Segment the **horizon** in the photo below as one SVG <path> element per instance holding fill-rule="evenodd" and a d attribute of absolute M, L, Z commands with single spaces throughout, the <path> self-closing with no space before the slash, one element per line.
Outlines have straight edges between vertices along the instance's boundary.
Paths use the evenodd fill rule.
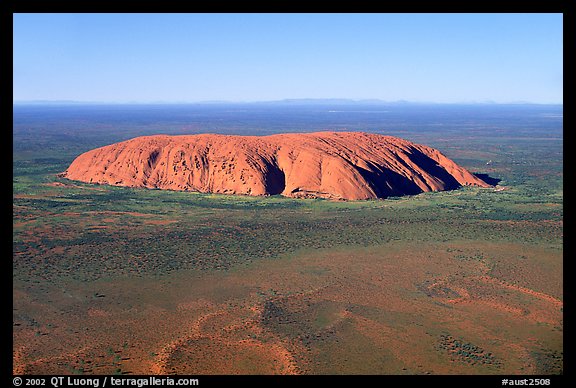
<path fill-rule="evenodd" d="M 13 101 L 13 105 L 110 105 L 284 105 L 299 105 L 326 105 L 330 103 L 340 105 L 480 105 L 484 106 L 489 105 L 538 105 L 563 106 L 563 102 L 557 103 L 543 103 L 527 101 L 493 102 L 495 101 L 468 101 L 454 102 L 412 101 L 400 100 L 390 101 L 374 99 L 356 99 L 334 98 L 301 98 L 297 99 L 264 100 L 256 101 L 241 101 L 211 100 L 201 101 L 87 101 L 65 100 L 19 100 Z"/>
<path fill-rule="evenodd" d="M 506 14 L 131 14 L 31 14 L 14 13 L 13 18 L 13 103 L 43 101 L 80 103 L 141 104 L 160 103 L 164 104 L 221 102 L 230 103 L 258 103 L 310 99 L 378 100 L 388 103 L 403 101 L 416 104 L 563 104 L 563 17 L 562 13 Z"/>

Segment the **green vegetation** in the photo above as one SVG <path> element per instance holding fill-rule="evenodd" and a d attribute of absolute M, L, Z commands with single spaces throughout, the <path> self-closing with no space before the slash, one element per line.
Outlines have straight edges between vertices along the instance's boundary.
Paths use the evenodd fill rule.
<path fill-rule="evenodd" d="M 452 360 L 463 362 L 474 365 L 479 364 L 493 365 L 498 368 L 501 363 L 491 352 L 487 352 L 483 349 L 475 345 L 468 342 L 464 342 L 463 340 L 454 338 L 450 335 L 445 334 L 440 336 L 440 339 L 438 347 L 444 350 L 448 353 Z"/>
<path fill-rule="evenodd" d="M 563 184 L 562 139 L 556 128 L 532 127 L 529 119 L 505 127 L 424 127 L 403 133 L 407 139 L 433 146 L 471 171 L 500 180 L 496 188 L 471 188 L 370 201 L 296 200 L 279 196 L 263 197 L 234 196 L 102 186 L 69 181 L 58 176 L 81 151 L 159 129 L 160 125 L 147 125 L 143 133 L 135 124 L 112 135 L 108 125 L 96 125 L 96 131 L 62 131 L 56 122 L 48 122 L 46 136 L 34 137 L 36 127 L 15 133 L 13 173 L 13 256 L 15 349 L 23 349 L 28 373 L 140 373 L 158 359 L 160 350 L 190 334 L 195 321 L 215 313 L 213 328 L 205 332 L 223 341 L 200 336 L 188 340 L 195 352 L 187 352 L 185 346 L 169 355 L 177 368 L 179 359 L 209 364 L 220 348 L 226 357 L 244 354 L 244 347 L 227 348 L 229 340 L 260 344 L 253 349 L 275 349 L 272 344 L 283 344 L 304 373 L 519 373 L 530 369 L 539 373 L 562 374 L 562 300 Z M 234 360 L 244 370 L 253 370 L 260 357 Z M 197 349 L 208 351 L 201 360 Z M 220 317 L 226 330 L 220 330 Z"/>
<path fill-rule="evenodd" d="M 265 197 L 236 196 L 101 186 L 68 181 L 56 175 L 64 170 L 71 157 L 45 158 L 15 162 L 13 177 L 14 212 L 14 274 L 16 278 L 29 281 L 62 277 L 84 280 L 121 276 L 160 275 L 183 269 L 226 270 L 255 261 L 276 258 L 304 250 L 351 246 L 373 246 L 396 240 L 411 242 L 463 240 L 514 241 L 560 246 L 562 237 L 563 201 L 561 160 L 546 159 L 548 174 L 516 165 L 493 166 L 492 175 L 499 178 L 505 190 L 470 188 L 374 201 L 297 200 L 279 196 Z M 525 164 L 542 166 L 543 156 L 536 152 L 526 152 L 524 143 L 518 143 L 515 151 L 525 158 Z M 511 143 L 506 153 L 516 155 Z"/>

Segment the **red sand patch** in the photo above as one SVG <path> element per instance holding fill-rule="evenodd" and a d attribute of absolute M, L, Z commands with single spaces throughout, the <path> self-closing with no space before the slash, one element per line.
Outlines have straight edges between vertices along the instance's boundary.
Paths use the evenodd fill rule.
<path fill-rule="evenodd" d="M 175 220 L 146 220 L 148 221 L 144 221 L 145 224 L 156 225 L 167 225 L 178 222 Z"/>
<path fill-rule="evenodd" d="M 488 276 L 486 262 L 454 259 L 455 254 L 475 255 L 477 249 L 487 257 L 499 257 L 493 264 L 518 264 L 517 255 L 534 248 L 530 245 L 480 244 L 468 241 L 449 245 L 421 244 L 416 247 L 403 243 L 390 243 L 380 247 L 307 254 L 279 260 L 259 262 L 227 273 L 213 272 L 178 273 L 164 278 L 146 278 L 49 285 L 41 292 L 16 286 L 14 294 L 14 372 L 67 374 L 82 361 L 93 365 L 87 374 L 111 374 L 118 368 L 127 373 L 142 374 L 189 373 L 194 374 L 233 373 L 296 374 L 300 373 L 453 374 L 538 374 L 541 370 L 533 354 L 542 350 L 562 352 L 562 301 L 546 293 L 534 291 L 518 276 L 518 286 Z M 469 364 L 438 348 L 440 336 L 446 334 L 491 352 L 499 362 L 492 365 Z M 541 268 L 529 257 L 520 262 L 543 279 L 558 279 L 560 272 L 558 265 Z M 561 262 L 562 254 L 556 250 L 544 251 L 547 263 Z"/>

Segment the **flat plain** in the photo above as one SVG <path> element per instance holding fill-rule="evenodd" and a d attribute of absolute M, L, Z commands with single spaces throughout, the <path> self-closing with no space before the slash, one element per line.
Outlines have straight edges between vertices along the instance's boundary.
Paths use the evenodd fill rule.
<path fill-rule="evenodd" d="M 248 105 L 138 106 L 14 106 L 13 158 L 13 372 L 21 374 L 563 374 L 563 135 L 562 106 L 514 105 L 267 106 Z M 323 130 L 356 130 L 386 134 L 435 147 L 462 166 L 492 182 L 495 188 L 470 188 L 369 201 L 344 201 L 220 195 L 91 185 L 58 177 L 82 151 L 137 136 L 158 133 L 220 133 L 257 135 Z"/>

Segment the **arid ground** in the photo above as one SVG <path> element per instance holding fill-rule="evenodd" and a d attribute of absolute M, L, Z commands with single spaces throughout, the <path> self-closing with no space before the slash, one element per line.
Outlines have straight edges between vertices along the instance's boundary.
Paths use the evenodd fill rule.
<path fill-rule="evenodd" d="M 368 201 L 352 201 L 236 196 L 116 187 L 75 182 L 57 176 L 83 151 L 138 134 L 148 134 L 165 125 L 172 133 L 206 125 L 202 122 L 179 127 L 174 122 L 131 125 L 96 120 L 78 121 L 77 116 L 55 118 L 46 113 L 15 112 L 13 186 L 13 372 L 21 374 L 563 374 L 563 215 L 562 122 L 534 107 L 525 111 L 461 116 L 438 127 L 426 127 L 427 112 L 390 122 L 399 132 L 381 131 L 433 146 L 464 167 L 493 181 L 494 188 L 467 187 L 456 190 Z M 285 131 L 267 112 L 261 122 L 227 118 L 229 133 L 248 133 L 242 125 Z M 367 132 L 382 124 L 362 118 L 349 118 Z M 302 115 L 286 116 L 283 125 L 301 125 Z M 311 122 L 315 130 L 338 124 Z M 125 128 L 112 137 L 110 128 Z"/>

